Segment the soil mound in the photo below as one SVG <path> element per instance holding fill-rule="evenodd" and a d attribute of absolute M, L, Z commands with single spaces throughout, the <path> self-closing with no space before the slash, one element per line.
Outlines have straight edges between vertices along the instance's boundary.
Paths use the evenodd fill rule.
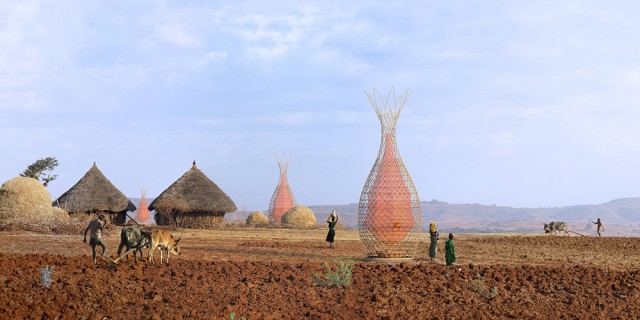
<path fill-rule="evenodd" d="M 69 218 L 67 213 L 63 210 L 59 208 L 55 208 L 51 206 L 51 196 L 45 187 L 35 179 L 24 177 L 16 177 L 5 182 L 0 189 L 0 222 L 5 222 L 40 223 L 55 220 L 66 220 Z"/>
<path fill-rule="evenodd" d="M 297 205 L 288 211 L 284 214 L 281 220 L 283 224 L 287 224 L 298 227 L 307 227 L 316 225 L 317 220 L 312 210 L 307 207 L 301 205 Z"/>
<path fill-rule="evenodd" d="M 247 217 L 246 222 L 247 225 L 260 225 L 269 224 L 269 220 L 266 216 L 262 211 L 254 211 Z"/>

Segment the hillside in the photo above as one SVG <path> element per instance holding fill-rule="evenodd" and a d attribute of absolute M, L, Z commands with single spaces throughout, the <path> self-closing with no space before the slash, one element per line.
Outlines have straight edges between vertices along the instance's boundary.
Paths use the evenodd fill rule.
<path fill-rule="evenodd" d="M 520 208 L 492 205 L 470 204 L 451 204 L 436 200 L 421 202 L 423 213 L 423 226 L 426 227 L 432 221 L 436 222 L 440 229 L 446 229 L 458 232 L 541 232 L 543 223 L 554 221 L 565 221 L 569 223 L 570 229 L 579 232 L 587 231 L 591 232 L 593 227 L 588 221 L 601 218 L 605 226 L 615 226 L 636 227 L 637 231 L 626 231 L 632 233 L 636 232 L 640 233 L 640 198 L 623 198 L 613 200 L 603 204 L 540 208 Z M 358 203 L 338 205 L 312 205 L 308 207 L 316 214 L 319 223 L 323 223 L 333 209 L 340 214 L 341 221 L 347 228 L 357 228 L 358 222 Z M 251 212 L 238 212 L 225 215 L 225 222 L 243 222 Z M 138 205 L 140 198 L 130 198 L 133 203 Z M 147 199 L 149 204 L 154 199 Z"/>

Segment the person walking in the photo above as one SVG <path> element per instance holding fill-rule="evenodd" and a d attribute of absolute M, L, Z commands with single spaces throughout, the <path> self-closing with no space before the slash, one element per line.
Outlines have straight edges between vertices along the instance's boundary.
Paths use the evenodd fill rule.
<path fill-rule="evenodd" d="M 338 219 L 338 217 L 335 210 L 334 209 L 327 220 L 328 225 L 329 229 L 328 233 L 326 237 L 326 241 L 329 242 L 329 247 L 331 248 L 335 247 L 333 246 L 335 235 L 335 227 L 337 223 Z"/>
<path fill-rule="evenodd" d="M 436 255 L 437 257 L 437 243 L 439 235 L 435 222 L 431 222 L 430 227 L 430 241 L 429 252 L 429 256 L 431 260 L 437 260 Z"/>
<path fill-rule="evenodd" d="M 454 237 L 452 233 L 449 233 L 448 240 L 445 241 L 445 253 L 446 265 L 449 266 L 453 264 L 456 260 L 456 255 L 453 241 Z"/>
<path fill-rule="evenodd" d="M 604 232 L 604 228 L 600 218 L 597 218 L 597 220 L 595 222 L 591 220 L 591 222 L 597 225 L 597 233 L 599 237 L 601 236 L 601 232 Z"/>
<path fill-rule="evenodd" d="M 102 255 L 105 255 L 106 248 L 105 244 L 101 238 L 101 232 L 103 231 L 106 221 L 104 214 L 100 214 L 97 219 L 91 221 L 88 225 L 84 232 L 83 242 L 87 242 L 86 240 L 87 232 L 90 231 L 90 236 L 89 245 L 91 246 L 92 250 L 93 263 L 96 265 L 96 246 L 102 246 Z"/>

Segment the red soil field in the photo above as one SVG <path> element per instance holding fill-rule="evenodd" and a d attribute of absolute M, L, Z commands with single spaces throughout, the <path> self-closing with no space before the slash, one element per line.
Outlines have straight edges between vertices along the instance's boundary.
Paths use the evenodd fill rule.
<path fill-rule="evenodd" d="M 415 261 L 399 263 L 364 262 L 362 248 L 355 231 L 338 231 L 335 250 L 323 242 L 325 230 L 251 229 L 225 230 L 217 231 L 187 230 L 183 233 L 182 255 L 171 257 L 170 265 L 124 262 L 114 267 L 101 259 L 95 267 L 91 263 L 89 247 L 81 241 L 81 236 L 42 235 L 23 232 L 0 232 L 0 318 L 15 319 L 229 319 L 233 312 L 236 319 L 299 319 L 478 319 L 501 318 L 528 319 L 640 319 L 640 238 L 547 237 L 534 235 L 459 235 L 455 240 L 459 264 L 450 267 L 444 266 L 442 260 L 430 261 L 421 256 Z M 353 283 L 345 287 L 328 288 L 314 285 L 312 275 L 322 270 L 323 262 L 332 265 L 336 258 L 354 258 Z M 119 235 L 117 229 L 107 235 L 107 254 L 115 257 Z M 54 266 L 49 287 L 43 285 L 42 268 Z M 427 243 L 421 245 L 426 256 Z M 444 241 L 439 242 L 441 255 Z"/>

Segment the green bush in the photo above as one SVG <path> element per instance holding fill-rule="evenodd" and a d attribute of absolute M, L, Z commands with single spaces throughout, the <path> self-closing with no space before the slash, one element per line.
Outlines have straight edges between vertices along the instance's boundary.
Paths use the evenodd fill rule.
<path fill-rule="evenodd" d="M 335 269 L 332 269 L 326 262 L 323 266 L 323 271 L 318 272 L 312 276 L 312 280 L 315 285 L 325 287 L 345 287 L 351 284 L 352 280 L 352 268 L 354 264 L 353 260 L 349 259 L 337 259 Z"/>

